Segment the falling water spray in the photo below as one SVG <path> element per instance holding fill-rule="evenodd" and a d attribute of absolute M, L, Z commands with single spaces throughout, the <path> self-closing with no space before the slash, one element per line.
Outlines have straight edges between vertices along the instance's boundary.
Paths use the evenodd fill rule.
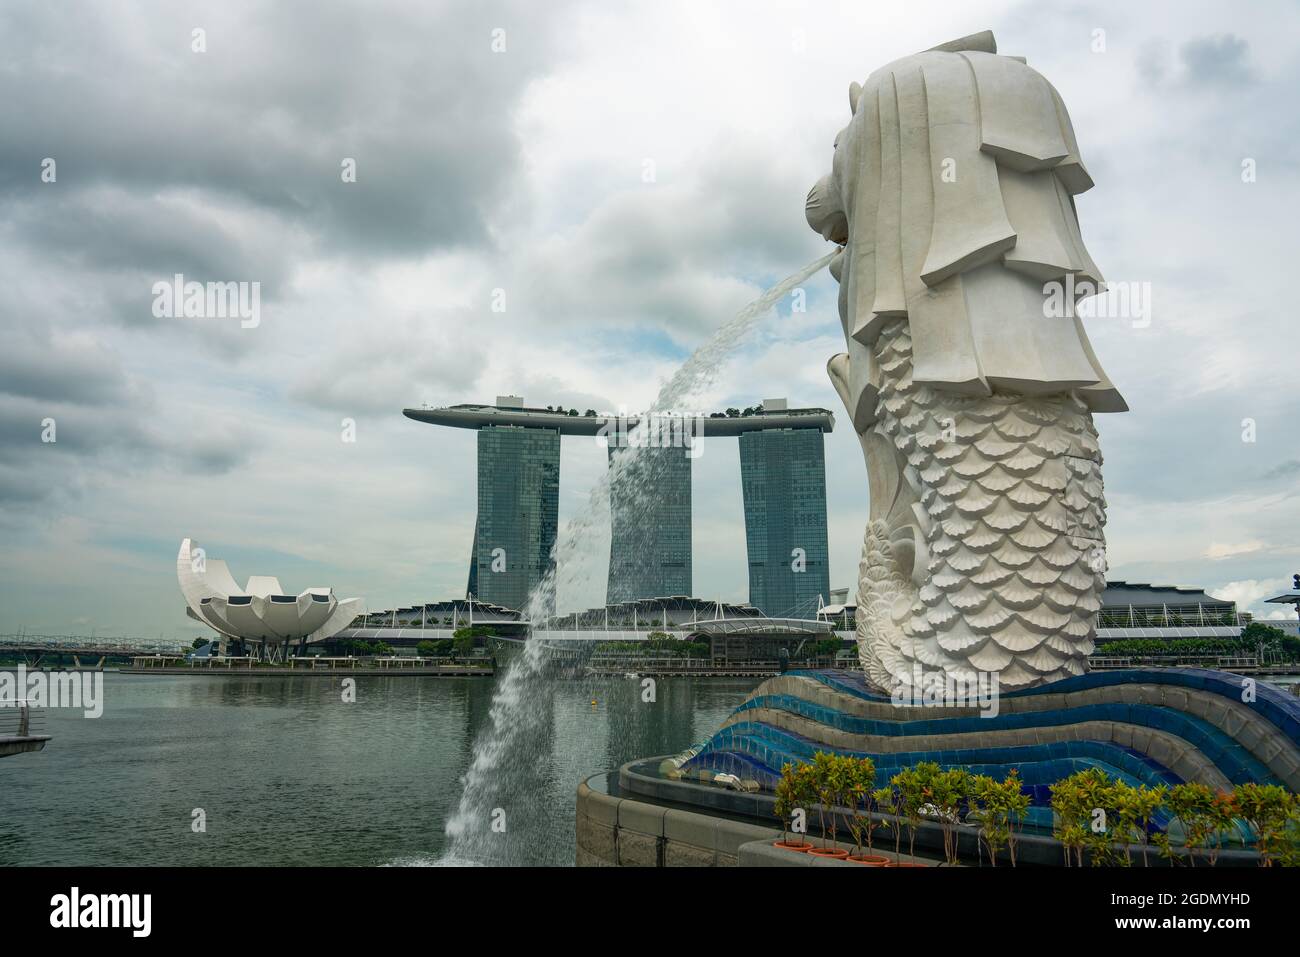
<path fill-rule="evenodd" d="M 494 828 L 494 821 L 508 820 L 510 802 L 520 799 L 507 785 L 532 772 L 537 758 L 526 745 L 526 739 L 545 719 L 553 689 L 545 678 L 545 651 L 540 641 L 530 639 L 508 665 L 495 691 L 485 729 L 476 740 L 459 805 L 445 825 L 450 844 L 442 863 L 511 863 L 509 827 Z M 722 325 L 674 373 L 629 435 L 628 448 L 614 456 L 577 515 L 570 521 L 552 549 L 551 569 L 530 593 L 525 613 L 530 624 L 545 622 L 554 607 L 558 584 L 572 584 L 573 557 L 591 547 L 593 536 L 608 508 L 611 484 L 633 496 L 633 508 L 648 514 L 651 492 L 644 479 L 650 470 L 638 467 L 645 446 L 638 431 L 649 428 L 655 417 L 682 407 L 714 381 L 722 365 L 749 332 L 786 294 L 831 262 L 834 250 L 773 286 Z"/>

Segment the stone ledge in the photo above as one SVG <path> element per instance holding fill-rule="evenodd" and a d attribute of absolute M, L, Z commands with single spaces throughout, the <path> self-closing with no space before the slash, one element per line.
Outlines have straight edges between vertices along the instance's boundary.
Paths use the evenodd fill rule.
<path fill-rule="evenodd" d="M 705 814 L 674 809 L 669 809 L 664 816 L 663 832 L 669 843 L 691 845 L 695 847 L 708 849 L 711 854 L 716 850 L 719 819 Z"/>
<path fill-rule="evenodd" d="M 611 863 L 617 859 L 617 848 L 616 827 L 597 822 L 583 814 L 579 813 L 576 820 L 576 829 L 575 840 L 578 850 L 587 852 Z"/>
<path fill-rule="evenodd" d="M 585 781 L 578 788 L 578 801 L 583 813 L 594 821 L 606 825 L 613 826 L 618 823 L 618 809 L 622 799 L 591 789 Z"/>
<path fill-rule="evenodd" d="M 620 830 L 627 829 L 656 837 L 664 837 L 664 820 L 668 809 L 664 807 L 625 799 L 621 799 L 617 809 L 617 824 Z"/>
<path fill-rule="evenodd" d="M 662 867 L 661 846 L 661 837 L 643 834 L 620 827 L 616 832 L 616 850 L 618 866 L 655 867 Z"/>
<path fill-rule="evenodd" d="M 679 841 L 667 840 L 664 846 L 663 867 L 711 867 L 716 866 L 716 853 L 711 849 L 706 849 Z"/>

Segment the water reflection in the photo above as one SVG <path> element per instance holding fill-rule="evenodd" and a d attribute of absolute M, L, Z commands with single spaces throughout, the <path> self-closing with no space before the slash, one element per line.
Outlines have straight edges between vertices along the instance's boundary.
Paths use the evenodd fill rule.
<path fill-rule="evenodd" d="M 78 713 L 51 711 L 47 725 L 55 738 L 43 752 L 0 760 L 0 864 L 357 865 L 434 862 L 445 852 L 444 823 L 459 799 L 472 743 L 487 720 L 494 684 L 492 679 L 358 678 L 356 703 L 344 704 L 340 680 L 327 678 L 129 676 L 105 675 L 105 713 L 99 720 L 86 720 Z M 569 865 L 573 860 L 573 805 L 576 786 L 583 777 L 637 757 L 674 752 L 708 736 L 757 682 L 671 678 L 655 682 L 656 702 L 643 702 L 641 682 L 623 678 L 554 682 L 527 728 L 529 767 L 506 766 L 499 802 L 505 813 L 505 834 L 493 834 L 488 862 Z M 206 812 L 206 833 L 191 831 L 193 809 Z"/>

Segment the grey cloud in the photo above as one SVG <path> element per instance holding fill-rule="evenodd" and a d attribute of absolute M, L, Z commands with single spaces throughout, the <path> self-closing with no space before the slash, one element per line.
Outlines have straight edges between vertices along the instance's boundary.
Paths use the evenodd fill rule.
<path fill-rule="evenodd" d="M 0 510 L 0 524 L 11 525 L 20 517 L 18 510 L 41 503 L 49 496 L 49 488 L 40 472 L 21 463 L 13 464 L 0 461 L 0 503 L 5 507 Z"/>
<path fill-rule="evenodd" d="M 617 192 L 593 211 L 572 233 L 555 239 L 523 257 L 528 294 L 525 307 L 556 322 L 592 321 L 619 322 L 649 319 L 668 329 L 700 331 L 713 328 L 754 291 L 736 277 L 746 273 L 758 280 L 779 277 L 819 254 L 819 242 L 804 224 L 802 198 L 811 182 L 807 173 L 734 143 L 707 152 L 707 162 L 681 171 L 670 181 Z M 789 197 L 785 203 L 772 203 L 772 196 Z"/>
<path fill-rule="evenodd" d="M 1263 473 L 1261 477 L 1264 481 L 1300 475 L 1300 460 L 1291 459 L 1280 463 L 1272 468 Z"/>
<path fill-rule="evenodd" d="M 5 65 L 5 96 L 0 99 L 0 243 L 5 244 L 8 297 L 0 316 L 7 344 L 0 356 L 0 466 L 6 469 L 0 493 L 7 501 L 52 501 L 79 494 L 108 474 L 229 473 L 249 464 L 257 439 L 183 421 L 145 385 L 186 367 L 196 388 L 213 379 L 205 359 L 238 360 L 248 394 L 275 394 L 301 374 L 292 365 L 315 330 L 300 303 L 312 297 L 291 285 L 302 262 L 333 263 L 350 270 L 444 248 L 489 245 L 495 206 L 513 182 L 523 149 L 512 118 L 526 84 L 551 62 L 562 32 L 563 9 L 514 1 L 488 4 L 316 3 L 177 5 L 127 1 L 79 10 L 23 3 L 0 7 L 0 57 Z M 262 282 L 263 324 L 257 334 L 218 324 L 156 319 L 151 315 L 152 284 L 178 273 L 195 280 Z M 425 377 L 460 387 L 483 361 L 471 352 L 432 359 L 379 342 L 395 365 L 388 392 L 350 379 L 345 355 L 317 387 L 317 400 L 340 404 L 340 382 L 369 404 L 391 403 Z M 46 414 L 58 422 L 57 445 L 34 450 Z M 191 52 L 191 29 L 207 30 L 207 53 Z M 491 52 L 492 29 L 506 30 L 507 53 Z M 340 162 L 356 159 L 357 183 L 342 182 Z M 43 158 L 57 161 L 57 181 L 41 182 Z"/>
<path fill-rule="evenodd" d="M 1137 68 L 1139 76 L 1147 86 L 1155 87 L 1161 85 L 1166 78 L 1169 70 L 1168 62 L 1168 52 L 1165 42 L 1161 39 L 1145 43 L 1138 51 Z"/>
<path fill-rule="evenodd" d="M 1139 77 L 1151 87 L 1168 90 L 1180 87 L 1187 90 L 1221 87 L 1231 89 L 1254 83 L 1257 78 L 1250 60 L 1249 43 L 1235 34 L 1222 33 L 1192 37 L 1179 44 L 1172 62 L 1168 43 L 1164 37 L 1147 41 L 1138 49 L 1136 65 Z"/>
<path fill-rule="evenodd" d="M 1218 34 L 1193 38 L 1180 46 L 1179 55 L 1185 71 L 1185 80 L 1192 85 L 1203 86 L 1239 86 L 1254 81 L 1253 71 L 1249 62 L 1249 45 L 1244 39 L 1232 34 Z"/>
<path fill-rule="evenodd" d="M 520 148 L 509 125 L 514 99 L 550 49 L 553 14 L 518 2 L 481 10 L 447 5 L 337 5 L 299 2 L 194 11 L 134 4 L 138 18 L 121 5 L 84 11 L 99 22 L 72 31 L 52 7 L 44 17 L 28 9 L 7 9 L 0 27 L 12 68 L 0 116 L 7 133 L 0 147 L 0 190 L 29 195 L 45 188 L 36 178 L 43 155 L 59 160 L 59 181 L 66 189 L 111 182 L 147 192 L 198 185 L 305 222 L 353 250 L 423 249 L 437 244 L 480 241 L 485 233 L 485 207 L 516 166 Z M 490 29 L 504 25 L 515 42 L 504 55 L 490 53 Z M 191 53 L 189 33 L 196 19 L 206 21 L 208 53 Z M 346 155 L 359 160 L 357 184 L 342 184 L 339 163 Z"/>
<path fill-rule="evenodd" d="M 261 444 L 256 435 L 234 423 L 199 428 L 140 394 L 113 404 L 74 404 L 50 399 L 0 397 L 0 505 L 9 506 L 34 502 L 56 503 L 77 497 L 106 481 L 163 474 L 226 474 L 247 463 Z M 44 442 L 45 420 L 53 420 L 54 442 Z"/>
<path fill-rule="evenodd" d="M 56 333 L 40 327 L 23 328 L 9 315 L 0 312 L 0 322 L 9 329 L 4 348 L 0 350 L 0 394 L 59 403 L 86 404 L 108 404 L 129 398 L 131 392 L 127 379 L 115 358 L 104 347 L 102 342 L 89 335 Z"/>
<path fill-rule="evenodd" d="M 426 402 L 447 403 L 464 401 L 488 362 L 488 347 L 485 340 L 476 334 L 468 317 L 446 314 L 388 323 L 389 335 L 376 336 L 366 322 L 341 329 L 335 339 L 329 353 L 312 362 L 290 387 L 289 396 L 308 405 L 346 415 L 366 413 L 394 416 L 403 408 Z"/>
<path fill-rule="evenodd" d="M 251 448 L 254 444 L 247 434 L 228 434 L 224 437 L 210 436 L 194 437 L 176 444 L 174 448 L 179 464 L 185 471 L 210 475 L 223 475 L 231 473 L 248 462 L 251 456 Z"/>
<path fill-rule="evenodd" d="M 234 280 L 261 282 L 263 299 L 274 298 L 281 290 L 290 264 L 285 260 L 295 239 L 278 223 L 257 215 L 256 210 L 221 208 L 220 198 L 210 194 L 166 199 L 155 194 L 131 193 L 118 188 L 59 191 L 54 187 L 45 203 L 27 198 L 13 205 L 11 235 L 20 235 L 28 244 L 41 248 L 44 258 L 58 260 L 68 270 L 88 269 L 135 276 L 145 308 L 137 311 L 141 319 L 149 318 L 152 282 L 171 279 L 177 273 L 201 282 Z M 244 221 L 231 223 L 233 213 Z"/>

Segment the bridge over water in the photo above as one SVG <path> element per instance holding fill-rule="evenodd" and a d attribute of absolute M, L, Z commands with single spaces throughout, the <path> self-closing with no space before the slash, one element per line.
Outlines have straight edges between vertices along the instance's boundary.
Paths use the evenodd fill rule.
<path fill-rule="evenodd" d="M 65 635 L 50 636 L 17 634 L 0 635 L 0 661 L 22 662 L 28 668 L 67 669 L 102 669 L 106 663 L 129 664 L 133 658 L 153 654 L 182 654 L 188 650 L 175 640 L 117 639 L 98 639 L 94 637 Z"/>

